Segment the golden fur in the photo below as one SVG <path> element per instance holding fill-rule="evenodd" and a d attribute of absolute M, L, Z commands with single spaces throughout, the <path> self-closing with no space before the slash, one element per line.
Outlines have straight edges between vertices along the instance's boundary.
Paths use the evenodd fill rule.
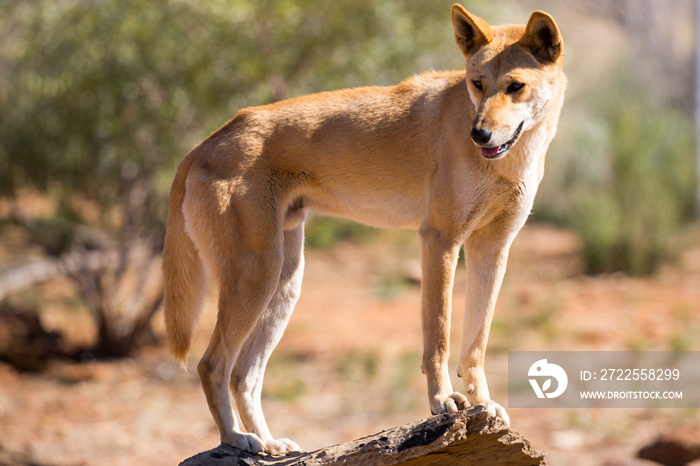
<path fill-rule="evenodd" d="M 165 288 L 165 317 L 171 350 L 184 363 L 201 307 L 206 269 L 219 285 L 219 312 L 213 337 L 198 369 L 207 400 L 223 442 L 253 452 L 282 453 L 300 448 L 289 439 L 274 440 L 265 422 L 260 401 L 265 364 L 284 330 L 299 295 L 303 270 L 303 223 L 307 209 L 380 227 L 416 229 L 421 239 L 422 282 L 423 370 L 427 378 L 430 409 L 435 414 L 481 403 L 507 421 L 505 410 L 490 399 L 484 371 L 484 357 L 492 314 L 505 269 L 510 244 L 526 220 L 543 173 L 545 152 L 555 133 L 567 81 L 562 71 L 563 41 L 555 21 L 546 13 L 534 12 L 526 26 L 493 26 L 454 4 L 451 15 L 457 43 L 467 59 L 466 71 L 424 73 L 391 87 L 368 87 L 316 94 L 243 110 L 189 153 L 180 166 L 173 183 L 163 261 Z M 468 272 L 468 291 L 459 374 L 465 381 L 466 396 L 453 390 L 448 374 L 449 328 L 453 279 L 460 247 L 464 247 Z"/>

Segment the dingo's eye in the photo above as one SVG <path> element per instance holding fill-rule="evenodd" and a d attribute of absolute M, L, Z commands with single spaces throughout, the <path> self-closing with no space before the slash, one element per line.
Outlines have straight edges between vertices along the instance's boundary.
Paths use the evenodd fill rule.
<path fill-rule="evenodd" d="M 472 84 L 477 90 L 481 91 L 483 88 L 481 81 L 477 80 L 474 80 L 473 79 Z"/>
<path fill-rule="evenodd" d="M 510 94 L 514 93 L 522 89 L 525 85 L 524 83 L 518 82 L 512 82 L 507 88 L 506 93 Z"/>

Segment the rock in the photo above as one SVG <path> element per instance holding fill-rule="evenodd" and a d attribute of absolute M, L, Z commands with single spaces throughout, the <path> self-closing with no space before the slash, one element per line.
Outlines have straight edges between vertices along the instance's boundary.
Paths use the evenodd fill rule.
<path fill-rule="evenodd" d="M 671 466 L 681 466 L 691 462 L 700 458 L 700 427 L 688 427 L 679 429 L 661 435 L 652 443 L 642 448 L 638 453 L 639 458 L 651 460 L 664 465 Z"/>
<path fill-rule="evenodd" d="M 502 420 L 489 415 L 483 407 L 477 406 L 452 414 L 442 414 L 384 431 L 364 438 L 306 453 L 292 453 L 282 456 L 252 455 L 225 444 L 182 461 L 181 466 L 303 466 L 339 465 L 352 466 L 376 466 L 403 465 L 407 466 L 468 465 L 488 464 L 493 465 L 532 466 L 545 465 L 544 453 L 534 450 L 530 442 L 518 433 L 508 428 Z"/>

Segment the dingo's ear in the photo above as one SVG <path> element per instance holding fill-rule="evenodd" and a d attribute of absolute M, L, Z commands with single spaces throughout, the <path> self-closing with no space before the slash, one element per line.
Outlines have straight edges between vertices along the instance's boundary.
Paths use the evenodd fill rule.
<path fill-rule="evenodd" d="M 549 14 L 542 11 L 535 11 L 529 19 L 525 32 L 518 44 L 531 51 L 535 58 L 542 63 L 553 63 L 562 55 L 563 49 L 563 40 L 559 29 L 553 18 Z"/>
<path fill-rule="evenodd" d="M 492 41 L 492 28 L 486 21 L 481 18 L 471 14 L 459 4 L 453 4 L 451 12 L 452 21 L 455 32 L 455 38 L 458 45 L 464 54 L 468 55 L 472 54 L 481 47 Z"/>

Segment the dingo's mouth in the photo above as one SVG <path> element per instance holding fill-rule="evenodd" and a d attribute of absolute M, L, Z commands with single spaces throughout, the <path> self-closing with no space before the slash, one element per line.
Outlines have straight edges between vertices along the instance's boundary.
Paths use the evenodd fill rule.
<path fill-rule="evenodd" d="M 485 158 L 493 160 L 501 157 L 510 149 L 519 137 L 523 127 L 524 122 L 522 121 L 509 141 L 499 146 L 495 147 L 480 147 L 481 154 Z"/>

